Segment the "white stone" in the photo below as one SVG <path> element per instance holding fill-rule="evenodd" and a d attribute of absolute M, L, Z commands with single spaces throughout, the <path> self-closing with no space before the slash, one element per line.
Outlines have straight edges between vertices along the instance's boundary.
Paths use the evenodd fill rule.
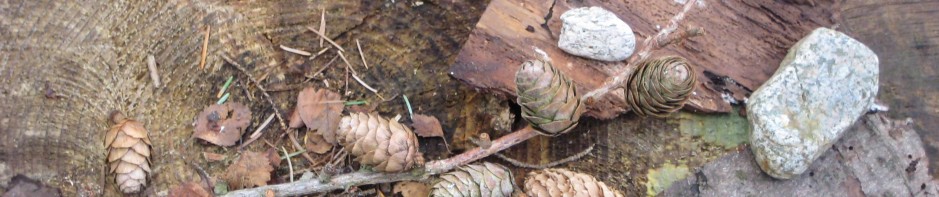
<path fill-rule="evenodd" d="M 878 89 L 878 58 L 867 46 L 844 34 L 827 28 L 818 28 L 791 48 L 775 74 L 752 94 L 747 105 L 747 112 L 751 127 L 751 147 L 761 168 L 768 174 L 776 178 L 787 179 L 804 172 L 813 161 L 830 148 L 833 143 L 862 115 L 867 112 L 874 102 Z"/>
<path fill-rule="evenodd" d="M 560 18 L 563 22 L 558 45 L 563 50 L 568 53 L 579 56 L 604 61 L 621 61 L 626 59 L 633 53 L 636 46 L 636 38 L 629 25 L 628 25 L 611 12 L 599 7 L 584 7 L 570 10 L 562 14 Z"/>

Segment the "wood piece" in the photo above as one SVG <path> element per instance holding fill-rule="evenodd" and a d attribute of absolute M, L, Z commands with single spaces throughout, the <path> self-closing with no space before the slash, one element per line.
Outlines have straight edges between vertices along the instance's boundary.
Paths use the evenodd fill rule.
<path fill-rule="evenodd" d="M 703 7 L 689 13 L 678 29 L 700 27 L 709 33 L 657 51 L 652 51 L 652 56 L 670 54 L 684 56 L 698 68 L 698 87 L 685 109 L 700 112 L 730 112 L 730 105 L 721 98 L 726 94 L 737 100 L 742 100 L 774 73 L 789 46 L 816 27 L 832 25 L 830 9 L 833 5 L 827 2 L 820 2 L 813 7 L 809 5 L 794 5 L 783 1 L 758 0 L 754 1 L 738 1 L 706 2 Z M 560 14 L 572 8 L 590 6 L 601 6 L 615 13 L 632 27 L 640 39 L 650 36 L 670 17 L 682 9 L 672 1 L 643 1 L 639 0 L 617 1 L 588 0 L 575 2 L 542 0 L 493 0 L 482 17 L 450 70 L 452 76 L 475 88 L 514 98 L 514 74 L 523 61 L 540 58 L 537 51 L 542 51 L 568 76 L 576 82 L 581 92 L 588 92 L 600 86 L 614 72 L 625 69 L 626 62 L 600 62 L 577 57 L 565 53 L 555 46 L 561 27 Z M 629 110 L 622 101 L 621 91 L 611 91 L 615 93 L 589 103 L 586 115 L 603 119 L 611 118 Z M 649 10 L 662 10 L 657 13 Z"/>
<path fill-rule="evenodd" d="M 829 150 L 813 163 L 806 172 L 789 180 L 781 181 L 773 178 L 763 173 L 749 149 L 744 149 L 726 156 L 704 166 L 696 173 L 685 180 L 677 182 L 664 192 L 664 196 L 745 196 L 749 195 L 768 196 L 846 196 L 879 196 L 884 195 L 907 196 L 934 196 L 938 194 L 936 184 L 928 173 L 927 164 L 929 160 L 918 136 L 910 120 L 890 120 L 883 114 L 871 114 L 863 117 Z"/>

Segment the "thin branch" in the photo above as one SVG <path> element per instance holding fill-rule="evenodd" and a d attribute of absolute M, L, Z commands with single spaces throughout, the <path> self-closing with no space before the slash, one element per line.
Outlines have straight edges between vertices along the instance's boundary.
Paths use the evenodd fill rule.
<path fill-rule="evenodd" d="M 384 173 L 363 171 L 337 175 L 333 177 L 326 182 L 323 182 L 317 179 L 301 180 L 294 182 L 233 191 L 223 196 L 232 197 L 261 196 L 268 190 L 273 190 L 277 195 L 288 196 L 293 196 L 306 195 L 314 193 L 320 193 L 347 188 L 352 186 L 376 184 L 410 180 L 415 181 L 425 180 L 433 175 L 449 171 L 459 166 L 467 164 L 498 152 L 538 135 L 533 128 L 529 126 L 492 141 L 492 145 L 488 149 L 483 149 L 478 147 L 467 151 L 456 156 L 442 160 L 437 160 L 426 163 L 423 169 L 418 168 L 408 172 L 394 173 Z"/>
<path fill-rule="evenodd" d="M 667 41 L 669 34 L 676 30 L 678 28 L 678 24 L 693 7 L 697 4 L 697 0 L 689 0 L 685 5 L 681 11 L 671 18 L 668 25 L 656 34 L 645 39 L 641 47 L 628 61 L 628 63 L 623 70 L 607 79 L 602 86 L 585 94 L 581 99 L 585 101 L 592 99 L 599 100 L 598 97 L 606 95 L 610 91 L 621 86 L 632 74 L 636 69 L 637 64 L 648 59 L 650 54 L 653 49 L 658 49 L 660 45 L 661 41 Z"/>

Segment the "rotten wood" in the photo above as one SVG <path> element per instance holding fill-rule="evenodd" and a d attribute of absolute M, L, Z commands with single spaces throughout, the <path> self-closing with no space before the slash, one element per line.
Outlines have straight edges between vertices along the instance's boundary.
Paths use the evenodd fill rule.
<path fill-rule="evenodd" d="M 540 53 L 547 55 L 555 65 L 578 85 L 580 92 L 589 92 L 600 87 L 614 75 L 625 69 L 628 62 L 604 62 L 591 60 L 566 54 L 556 46 L 561 27 L 560 15 L 571 8 L 590 6 L 600 6 L 613 12 L 631 26 L 639 41 L 650 37 L 666 25 L 670 17 L 681 11 L 680 5 L 672 1 L 609 1 L 589 0 L 572 2 L 547 0 L 493 0 L 481 18 L 450 70 L 452 76 L 475 88 L 514 98 L 515 87 L 513 75 L 523 61 L 540 57 Z M 758 0 L 754 1 L 704 1 L 695 8 L 680 25 L 679 30 L 691 27 L 699 27 L 708 33 L 653 52 L 651 56 L 673 54 L 685 57 L 696 66 L 699 78 L 697 88 L 685 109 L 700 112 L 729 112 L 732 108 L 721 96 L 728 96 L 736 101 L 742 100 L 772 75 L 785 54 L 788 47 L 814 28 L 833 24 L 830 9 L 833 5 L 829 2 L 820 2 L 814 6 L 793 4 L 782 1 Z M 622 100 L 622 90 L 613 89 L 610 94 L 588 102 L 586 115 L 603 119 L 613 118 L 630 110 Z"/>

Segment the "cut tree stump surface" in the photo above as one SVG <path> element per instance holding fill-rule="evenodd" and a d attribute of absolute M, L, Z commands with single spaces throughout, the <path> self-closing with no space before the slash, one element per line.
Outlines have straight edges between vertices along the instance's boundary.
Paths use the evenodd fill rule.
<path fill-rule="evenodd" d="M 743 100 L 773 74 L 790 46 L 815 28 L 831 26 L 834 22 L 833 4 L 827 1 L 816 2 L 815 5 L 788 3 L 784 1 L 762 0 L 736 1 L 703 1 L 691 11 L 681 23 L 678 32 L 690 27 L 704 28 L 706 34 L 652 53 L 653 57 L 664 55 L 679 55 L 690 60 L 698 73 L 698 87 L 686 108 L 700 112 L 730 112 L 731 106 L 721 95 L 729 96 L 738 101 Z M 602 62 L 569 55 L 562 51 L 556 46 L 561 26 L 560 15 L 569 9 L 590 6 L 600 6 L 613 12 L 631 26 L 639 42 L 658 31 L 683 6 L 675 1 L 648 1 L 640 0 L 612 1 L 492 0 L 450 70 L 454 77 L 480 90 L 486 90 L 513 98 L 515 90 L 514 75 L 521 63 L 527 60 L 542 58 L 538 51 L 543 51 L 565 75 L 573 79 L 582 93 L 598 88 L 613 72 L 624 69 L 626 62 Z M 622 92 L 589 103 L 586 115 L 602 119 L 609 119 L 629 110 L 622 100 Z"/>
<path fill-rule="evenodd" d="M 913 128 L 913 120 L 891 120 L 883 114 L 869 114 L 857 121 L 833 147 L 816 160 L 806 172 L 789 180 L 774 179 L 762 172 L 751 152 L 747 147 L 705 165 L 687 179 L 676 182 L 662 196 L 938 196 L 936 185 L 927 171 L 928 160 L 919 136 Z"/>

